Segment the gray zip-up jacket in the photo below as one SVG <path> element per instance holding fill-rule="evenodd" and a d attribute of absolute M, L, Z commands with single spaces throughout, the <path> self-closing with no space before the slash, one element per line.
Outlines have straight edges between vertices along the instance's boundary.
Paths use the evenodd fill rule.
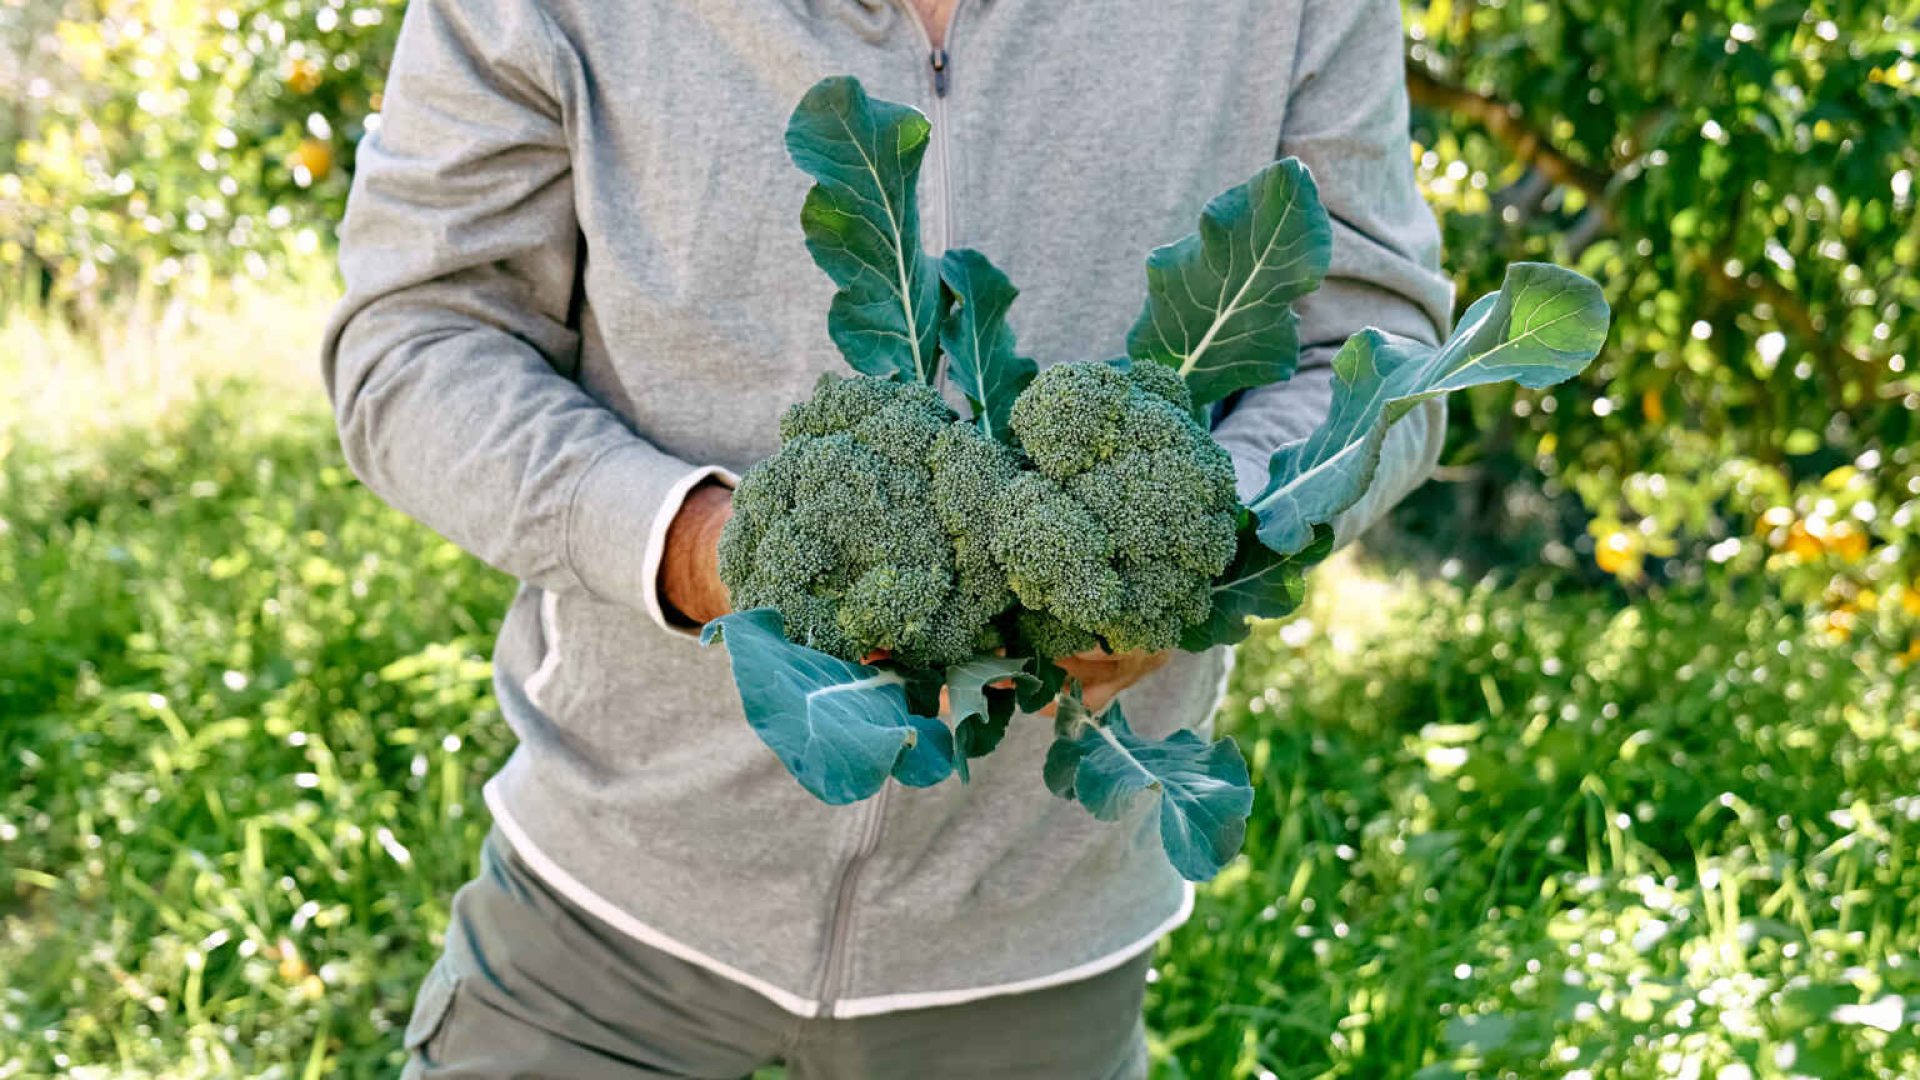
<path fill-rule="evenodd" d="M 802 92 L 824 75 L 854 74 L 877 96 L 918 105 L 934 122 L 921 199 L 927 245 L 980 247 L 1023 289 L 1012 316 L 1023 350 L 1043 363 L 1116 355 L 1144 297 L 1145 254 L 1193 229 L 1204 202 L 1282 154 L 1309 165 L 1335 224 L 1331 277 L 1301 308 L 1307 370 L 1290 383 L 1245 395 L 1217 427 L 1250 493 L 1274 447 L 1305 435 L 1325 413 L 1330 349 L 1365 324 L 1432 341 L 1449 318 L 1450 288 L 1437 273 L 1437 232 L 1411 172 L 1397 0 L 961 0 L 939 55 L 907 8 L 876 0 L 414 0 L 407 11 L 377 127 L 364 139 L 340 245 L 347 291 L 325 338 L 324 364 L 347 460 L 374 492 L 522 582 L 494 652 L 497 699 L 519 747 L 485 791 L 499 827 L 530 866 L 580 905 L 638 939 L 747 984 L 797 1014 L 847 1016 L 950 1003 L 1079 978 L 1123 963 L 1184 917 L 1192 897 L 1163 859 L 1148 806 L 1115 825 L 1049 794 L 1040 776 L 1050 723 L 1020 720 L 972 779 L 831 808 L 805 794 L 743 722 L 722 649 L 705 649 L 663 615 L 654 590 L 667 524 L 693 484 L 731 476 L 777 448 L 776 416 L 827 371 L 845 370 L 824 327 L 832 285 L 808 260 L 797 219 L 808 181 L 784 156 L 783 125 Z M 1206 723 L 1224 684 L 1227 654 L 1181 655 L 1123 696 L 1133 726 L 1152 736 Z M 1434 402 L 1394 429 L 1372 494 L 1337 525 L 1348 538 L 1425 477 L 1437 456 L 1443 410 Z"/>

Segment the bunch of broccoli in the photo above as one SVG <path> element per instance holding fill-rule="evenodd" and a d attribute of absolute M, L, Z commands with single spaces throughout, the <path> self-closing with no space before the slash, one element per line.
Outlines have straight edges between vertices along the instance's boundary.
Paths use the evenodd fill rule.
<path fill-rule="evenodd" d="M 848 661 L 883 653 L 909 667 L 944 667 L 1005 645 L 1009 628 L 1040 657 L 1055 658 L 1096 648 L 1161 650 L 1177 645 L 1183 629 L 1209 615 L 1212 582 L 1234 556 L 1236 504 L 1231 460 L 1196 421 L 1185 385 L 1172 368 L 1075 361 L 1047 369 L 1016 399 L 1011 412 L 1012 445 L 995 442 L 949 408 L 931 386 L 866 377 L 824 377 L 812 398 L 791 407 L 781 420 L 782 449 L 743 476 L 720 550 L 720 572 L 737 609 L 771 606 L 782 611 L 788 639 Z"/>
<path fill-rule="evenodd" d="M 1154 740 L 1132 732 L 1117 703 L 1092 716 L 1056 659 L 1090 650 L 1203 650 L 1243 639 L 1249 619 L 1286 614 L 1302 600 L 1303 574 L 1331 548 L 1331 525 L 1371 484 L 1387 429 L 1423 399 L 1498 380 L 1545 388 L 1582 370 L 1604 342 L 1609 311 L 1597 285 L 1569 271 L 1533 263 L 1511 267 L 1501 290 L 1471 305 L 1448 340 L 1436 347 L 1365 329 L 1336 355 L 1330 412 L 1313 434 L 1274 453 L 1263 489 L 1242 504 L 1229 455 L 1210 437 L 1211 405 L 1289 378 L 1300 351 L 1293 303 L 1318 287 L 1329 266 L 1333 231 L 1305 167 L 1278 161 L 1208 203 L 1195 232 L 1147 256 L 1145 301 L 1119 360 L 1039 365 L 1018 353 L 1006 315 L 1018 292 L 981 252 L 959 249 L 935 258 L 919 249 L 915 181 L 930 125 L 915 109 L 869 98 L 854 79 L 833 77 L 814 86 L 796 109 L 786 137 L 792 160 L 815 180 L 800 214 L 810 253 L 837 286 L 826 329 L 857 375 L 827 378 L 780 420 L 781 448 L 740 480 L 718 568 L 736 611 L 707 624 L 703 641 L 725 641 L 746 720 L 798 781 L 827 803 L 869 799 L 888 783 L 935 785 L 997 747 L 1016 710 L 1058 706 L 1041 777 L 1052 791 L 1111 821 L 1139 798 L 1158 802 L 1160 839 L 1173 866 L 1191 880 L 1212 877 L 1238 850 L 1253 800 L 1246 763 L 1230 739 L 1208 742 L 1189 730 Z M 942 384 L 958 389 L 970 407 L 964 419 L 942 398 Z"/>

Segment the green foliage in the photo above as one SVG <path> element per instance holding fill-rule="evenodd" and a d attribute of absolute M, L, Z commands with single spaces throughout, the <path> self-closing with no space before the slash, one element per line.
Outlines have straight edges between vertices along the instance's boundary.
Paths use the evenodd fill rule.
<path fill-rule="evenodd" d="M 1737 591 L 1673 590 L 1621 605 L 1613 594 L 1494 583 L 1387 590 L 1380 582 L 1346 581 L 1315 593 L 1304 622 L 1260 627 L 1244 648 L 1222 723 L 1246 748 L 1259 797 L 1242 857 L 1202 890 L 1193 927 L 1170 941 L 1148 999 L 1165 1077 L 1504 1075 L 1632 1080 L 1649 1076 L 1894 1077 L 1920 1072 L 1920 1045 L 1910 1024 L 1875 1025 L 1920 1005 L 1920 976 L 1910 959 L 1920 944 L 1920 867 L 1906 856 L 1920 841 L 1913 793 L 1920 752 L 1909 718 L 1920 713 L 1920 682 L 1892 650 L 1835 644 L 1752 581 Z"/>
<path fill-rule="evenodd" d="M 1842 611 L 1859 595 L 1910 585 L 1915 572 L 1914 499 L 1920 466 L 1913 453 L 1920 330 L 1920 224 L 1914 182 L 1920 167 L 1920 6 L 1911 1 L 1663 0 L 1641 4 L 1431 1 L 1406 4 L 1420 174 L 1445 230 L 1448 259 L 1468 296 L 1491 287 L 1509 261 L 1538 258 L 1572 265 L 1603 283 L 1619 319 L 1608 357 L 1581 379 L 1545 393 L 1498 389 L 1457 399 L 1454 460 L 1473 463 L 1479 474 L 1456 522 L 1491 548 L 1507 533 L 1537 462 L 1551 498 L 1571 491 L 1596 519 L 1592 534 L 1564 537 L 1627 582 L 1681 577 L 1722 561 L 1769 573 L 1790 596 Z M 1813 541 L 1789 545 L 1789 520 Z"/>
<path fill-rule="evenodd" d="M 1208 620 L 1188 626 L 1182 633 L 1181 647 L 1192 652 L 1218 645 L 1236 645 L 1247 637 L 1252 620 L 1281 618 L 1296 610 L 1305 597 L 1306 572 L 1324 560 L 1332 550 L 1334 534 L 1330 525 L 1315 526 L 1311 541 L 1300 550 L 1284 556 L 1259 540 L 1256 517 L 1241 509 L 1234 559 L 1212 584 Z"/>
<path fill-rule="evenodd" d="M 451 889 L 470 874 L 486 823 L 477 792 L 512 744 L 490 697 L 488 651 L 513 584 L 371 497 L 347 471 L 323 408 L 286 409 L 286 397 L 225 387 L 183 404 L 173 420 L 69 447 L 0 428 L 0 720 L 0 1071 L 20 1076 L 84 1075 L 82 1065 L 126 1076 L 394 1075 L 410 999 L 443 931 Z"/>
<path fill-rule="evenodd" d="M 1407 0 L 1406 14 L 1419 174 L 1445 231 L 1448 263 L 1466 297 L 1491 291 L 1512 261 L 1560 261 L 1604 282 L 1618 319 L 1611 357 L 1582 378 L 1548 392 L 1487 388 L 1454 397 L 1452 463 L 1473 483 L 1430 490 L 1405 519 L 1423 529 L 1444 516 L 1447 545 L 1487 560 L 1532 561 L 1536 536 L 1562 566 L 1591 558 L 1627 583 L 1691 576 L 1718 562 L 1769 573 L 1787 593 L 1846 623 L 1875 600 L 1915 585 L 1915 359 L 1920 356 L 1920 226 L 1914 179 L 1920 168 L 1920 9 L 1913 1 L 1661 0 L 1648 4 Z M 138 279 L 157 287 L 234 270 L 269 275 L 288 252 L 326 248 L 343 203 L 359 138 L 373 125 L 402 6 L 398 0 L 197 5 L 141 0 L 70 0 L 0 7 L 0 222 L 0 298 L 48 291 L 84 306 Z M 936 276 L 916 252 L 906 275 L 918 344 L 939 325 Z M 1143 319 L 1138 344 L 1174 357 L 1205 333 L 1199 319 Z M 1230 240 L 1259 214 L 1216 214 L 1222 266 L 1244 251 Z"/>
<path fill-rule="evenodd" d="M 291 256 L 328 246 L 348 189 L 356 144 L 373 123 L 404 4 L 399 0 L 366 0 L 351 6 L 245 0 L 216 6 L 144 0 L 71 0 L 59 5 L 0 5 L 0 45 L 14 54 L 0 65 L 0 88 L 12 104 L 12 116 L 0 120 L 0 264 L 20 277 L 0 283 L 0 297 L 25 290 L 88 303 L 138 282 L 163 287 L 187 278 L 238 271 L 264 277 Z"/>
<path fill-rule="evenodd" d="M 1201 894 L 1195 919 L 1160 945 L 1147 1006 L 1158 1077 L 1499 1075 L 1627 1080 L 1744 1062 L 1756 1078 L 1911 1076 L 1920 1066 L 1910 1029 L 1873 1026 L 1919 1004 L 1920 819 L 1913 813 L 1920 684 L 1897 650 L 1834 642 L 1751 583 L 1736 592 L 1677 590 L 1642 599 L 1520 585 L 1395 589 L 1364 579 L 1324 575 L 1301 623 L 1258 628 L 1236 670 L 1223 725 L 1242 744 L 1258 796 L 1243 852 Z M 487 650 L 512 584 L 383 505 L 349 476 L 317 399 L 288 416 L 285 396 L 226 388 L 184 408 L 177 420 L 69 449 L 18 441 L 0 463 L 0 716 L 0 1061 L 20 1075 L 392 1077 L 400 1065 L 399 1032 L 487 825 L 479 789 L 512 742 L 490 699 Z"/>
<path fill-rule="evenodd" d="M 999 744 L 1012 720 L 1019 690 L 1036 688 L 1039 680 L 1026 670 L 1028 661 L 1019 657 L 988 657 L 982 656 L 948 669 L 944 674 L 944 683 L 950 693 L 949 712 L 954 723 L 955 766 L 963 781 L 967 778 L 968 760 L 992 752 Z"/>

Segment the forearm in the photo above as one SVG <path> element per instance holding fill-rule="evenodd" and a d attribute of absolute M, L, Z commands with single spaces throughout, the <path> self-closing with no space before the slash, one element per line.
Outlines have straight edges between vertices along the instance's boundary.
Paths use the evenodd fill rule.
<path fill-rule="evenodd" d="M 406 11 L 379 128 L 364 140 L 339 244 L 346 292 L 327 328 L 321 360 L 347 460 L 371 490 L 502 571 L 547 590 L 578 590 L 647 610 L 665 626 L 655 588 L 670 523 L 684 494 L 718 470 L 701 468 L 657 449 L 567 375 L 577 364 L 581 340 L 573 318 L 579 252 L 564 116 L 566 89 L 553 83 L 549 32 L 537 7 L 503 0 L 416 0 Z"/>

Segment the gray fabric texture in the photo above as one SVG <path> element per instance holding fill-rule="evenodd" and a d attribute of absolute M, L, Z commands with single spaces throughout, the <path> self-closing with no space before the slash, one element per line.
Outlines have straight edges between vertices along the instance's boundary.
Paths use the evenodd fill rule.
<path fill-rule="evenodd" d="M 496 696 L 519 745 L 489 794 L 526 842 L 582 889 L 703 959 L 773 990 L 795 1012 L 884 1007 L 898 995 L 967 993 L 1054 976 L 1140 948 L 1179 909 L 1184 889 L 1160 853 L 1150 805 L 1111 825 L 1047 793 L 1039 775 L 1050 724 L 1021 720 L 972 780 L 834 809 L 808 797 L 743 723 L 724 657 L 649 617 L 660 532 L 697 469 L 743 470 L 777 447 L 776 416 L 826 372 L 845 370 L 825 331 L 832 286 L 807 258 L 797 220 L 807 181 L 786 159 L 781 134 L 795 101 L 819 77 L 853 73 L 877 96 L 919 105 L 937 125 L 920 189 L 927 244 L 984 249 L 1024 291 L 1012 313 L 1023 350 L 1044 363 L 1118 355 L 1143 298 L 1145 253 L 1192 230 L 1206 200 L 1283 154 L 1311 167 L 1336 228 L 1329 282 L 1299 306 L 1308 368 L 1292 382 L 1241 396 L 1217 428 L 1251 493 L 1273 448 L 1309 433 L 1328 407 L 1330 349 L 1366 324 L 1432 341 L 1449 318 L 1450 286 L 1437 274 L 1438 232 L 1414 185 L 1394 0 L 961 1 L 947 39 L 949 92 L 934 96 L 925 39 L 911 14 L 876 0 L 686 0 L 609 5 L 573 0 L 413 0 L 405 17 L 378 127 L 363 141 L 340 245 L 346 292 L 326 335 L 323 364 L 348 462 L 373 491 L 523 583 L 495 649 Z M 1208 724 L 1226 664 L 1221 652 L 1180 656 L 1122 696 L 1135 728 L 1150 736 Z M 1445 410 L 1434 401 L 1395 427 L 1370 496 L 1336 530 L 1348 540 L 1426 476 L 1437 455 Z M 855 858 L 875 814 L 878 846 Z"/>
<path fill-rule="evenodd" d="M 1032 993 L 847 1020 L 801 1018 L 708 970 L 646 947 L 572 906 L 525 866 L 496 831 L 483 847 L 481 874 L 456 895 L 446 949 L 420 990 L 405 1035 L 407 1080 L 475 1080 L 508 1077 L 565 1077 L 571 1080 L 635 1080 L 642 1077 L 740 1078 L 777 1062 L 789 1080 L 1145 1080 L 1148 1065 L 1141 1007 L 1150 953 L 1096 977 Z"/>

